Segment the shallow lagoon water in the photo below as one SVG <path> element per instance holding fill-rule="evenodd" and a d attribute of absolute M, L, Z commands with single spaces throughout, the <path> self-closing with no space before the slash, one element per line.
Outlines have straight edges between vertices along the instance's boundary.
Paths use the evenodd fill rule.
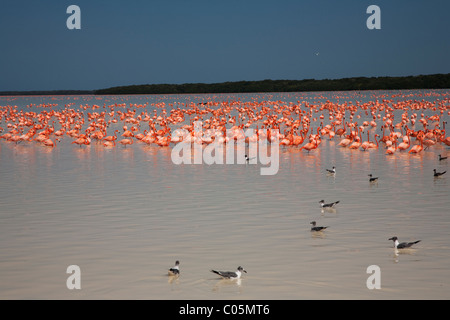
<path fill-rule="evenodd" d="M 439 144 L 417 155 L 399 152 L 387 157 L 383 148 L 366 152 L 337 147 L 338 139 L 324 139 L 319 148 L 309 153 L 294 147 L 281 147 L 279 172 L 272 176 L 261 176 L 261 164 L 207 165 L 174 165 L 171 160 L 171 149 L 139 143 L 109 149 L 95 143 L 79 148 L 66 136 L 53 150 L 36 143 L 13 143 L 0 140 L 0 299 L 450 299 L 450 220 L 449 175 L 435 180 L 432 169 L 448 170 L 448 160 L 438 161 L 438 154 L 448 155 L 448 146 Z M 59 109 L 67 104 L 150 103 L 162 101 L 169 103 L 208 100 L 226 101 L 236 99 L 237 94 L 152 96 L 20 97 L 1 97 L 0 106 L 17 105 L 20 110 L 31 103 L 55 103 Z M 292 101 L 305 100 L 316 103 L 327 100 L 354 101 L 380 100 L 394 93 L 373 91 L 342 93 L 294 93 L 237 95 L 239 99 Z M 249 272 L 239 281 L 222 281 L 209 269 L 234 270 L 240 264 Z M 66 268 L 77 264 L 81 270 L 81 290 L 68 290 Z M 366 271 L 370 265 L 379 265 L 381 272 L 381 289 L 368 290 L 366 281 L 370 275 Z M 388 238 L 396 235 L 400 241 L 422 240 L 414 249 L 396 254 Z M 181 277 L 175 279 L 167 277 L 167 271 L 176 260 L 180 260 Z M 322 199 L 328 202 L 341 200 L 335 211 L 321 211 L 318 201 Z M 319 234 L 311 233 L 309 223 L 314 220 L 330 228 Z M 449 90 L 430 91 L 427 100 L 448 98 Z M 377 184 L 368 183 L 368 172 L 380 177 Z M 337 167 L 336 176 L 326 175 L 325 168 Z M 425 92 L 409 91 L 407 100 Z M 381 120 L 379 126 L 372 132 L 380 132 Z M 445 112 L 441 119 L 449 121 Z"/>

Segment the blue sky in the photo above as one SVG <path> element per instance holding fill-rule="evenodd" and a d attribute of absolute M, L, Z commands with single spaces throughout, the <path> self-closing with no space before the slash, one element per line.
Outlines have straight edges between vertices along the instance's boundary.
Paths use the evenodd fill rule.
<path fill-rule="evenodd" d="M 273 79 L 332 79 L 361 76 L 400 76 L 441 73 L 450 73 L 450 18 L 450 2 L 446 0 L 421 1 L 307 0 L 280 0 L 276 1 L 256 0 L 183 0 L 140 1 L 94 0 L 53 1 L 47 0 L 3 0 L 0 12 L 0 31 L 2 42 L 0 53 L 0 91 L 17 90 L 88 90 L 135 84 L 213 82 Z M 373 3 L 381 8 L 381 30 L 370 30 L 366 27 L 367 7 Z M 67 7 L 74 4 L 81 8 L 81 30 L 70 30 L 66 27 Z"/>

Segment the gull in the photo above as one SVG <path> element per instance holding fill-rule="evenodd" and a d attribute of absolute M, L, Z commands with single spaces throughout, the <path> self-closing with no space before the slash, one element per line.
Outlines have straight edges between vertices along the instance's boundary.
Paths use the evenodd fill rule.
<path fill-rule="evenodd" d="M 399 243 L 398 239 L 395 235 L 394 237 L 387 239 L 394 241 L 394 247 L 397 249 L 402 249 L 409 248 L 413 245 L 416 244 L 422 240 L 418 240 L 413 242 L 405 242 Z"/>
<path fill-rule="evenodd" d="M 229 271 L 220 271 L 212 270 L 210 271 L 219 275 L 224 278 L 229 279 L 240 279 L 243 271 L 244 272 L 247 273 L 247 271 L 242 268 L 244 267 L 239 266 L 235 272 Z"/>
<path fill-rule="evenodd" d="M 169 276 L 173 276 L 178 275 L 180 274 L 179 265 L 179 261 L 177 260 L 174 267 L 170 268 L 168 272 Z"/>
<path fill-rule="evenodd" d="M 335 166 L 333 166 L 332 169 L 326 169 L 327 173 L 330 174 L 335 174 L 336 172 Z"/>
<path fill-rule="evenodd" d="M 324 200 L 320 200 L 319 202 L 321 206 L 321 208 L 334 208 L 336 204 L 340 203 L 340 201 L 333 202 L 331 203 L 325 204 Z"/>
<path fill-rule="evenodd" d="M 438 177 L 446 173 L 446 171 L 441 172 L 437 172 L 436 169 L 432 169 L 434 170 L 434 177 Z"/>
<path fill-rule="evenodd" d="M 320 226 L 316 226 L 316 221 L 313 221 L 309 223 L 313 225 L 313 228 L 312 226 L 311 231 L 322 231 L 326 229 L 327 228 L 329 227 L 327 225 L 326 227 Z"/>
<path fill-rule="evenodd" d="M 249 161 L 255 159 L 256 157 L 249 158 L 248 155 L 245 155 L 245 159 L 246 163 L 249 163 Z"/>

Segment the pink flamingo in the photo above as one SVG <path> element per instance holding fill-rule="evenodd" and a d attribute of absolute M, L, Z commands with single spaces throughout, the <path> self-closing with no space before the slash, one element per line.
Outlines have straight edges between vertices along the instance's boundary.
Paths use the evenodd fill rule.
<path fill-rule="evenodd" d="M 131 138 L 129 139 L 123 139 L 119 141 L 118 142 L 126 147 L 128 145 L 134 144 L 133 143 L 133 139 Z"/>

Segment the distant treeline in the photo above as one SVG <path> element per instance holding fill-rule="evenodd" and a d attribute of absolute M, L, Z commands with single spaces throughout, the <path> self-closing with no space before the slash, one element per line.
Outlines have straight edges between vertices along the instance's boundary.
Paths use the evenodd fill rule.
<path fill-rule="evenodd" d="M 98 95 L 129 94 L 172 94 L 217 93 L 239 93 L 262 92 L 293 92 L 326 91 L 369 90 L 388 90 L 411 89 L 439 89 L 450 88 L 450 73 L 448 74 L 441 74 L 395 77 L 357 77 L 338 79 L 332 79 L 316 80 L 312 79 L 298 80 L 275 80 L 245 81 L 214 83 L 210 84 L 204 83 L 170 84 L 153 84 L 122 86 L 89 91 L 85 90 L 33 91 L 8 91 L 0 92 L 0 95 L 75 95 L 94 94 Z"/>
<path fill-rule="evenodd" d="M 317 80 L 312 79 L 298 80 L 277 80 L 245 81 L 214 83 L 210 84 L 202 83 L 172 84 L 158 84 L 136 85 L 114 87 L 106 89 L 96 90 L 94 94 L 181 94 L 204 93 L 238 93 L 261 92 L 287 92 L 322 91 L 372 90 L 422 89 L 435 89 L 450 88 L 450 74 L 436 74 L 432 75 L 426 75 L 399 77 L 357 77 L 329 80 L 331 79 Z"/>

